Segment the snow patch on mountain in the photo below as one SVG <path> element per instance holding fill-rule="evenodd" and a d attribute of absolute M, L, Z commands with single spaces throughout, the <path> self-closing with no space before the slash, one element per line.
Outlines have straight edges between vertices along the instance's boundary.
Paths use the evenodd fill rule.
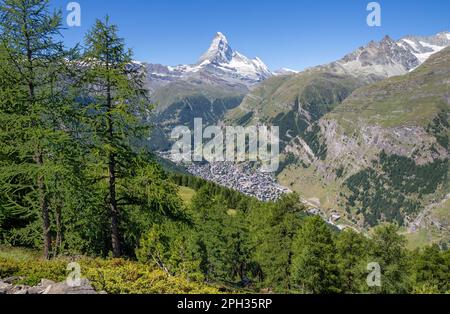
<path fill-rule="evenodd" d="M 301 72 L 287 68 L 282 68 L 278 70 L 273 73 L 274 75 L 278 76 L 287 75 L 291 75 L 296 74 Z"/>

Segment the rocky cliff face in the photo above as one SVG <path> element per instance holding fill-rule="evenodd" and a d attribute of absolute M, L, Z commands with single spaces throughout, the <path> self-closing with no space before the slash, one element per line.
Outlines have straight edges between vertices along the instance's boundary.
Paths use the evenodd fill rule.
<path fill-rule="evenodd" d="M 449 46 L 450 46 L 450 32 L 443 32 L 432 36 L 427 37 L 413 36 L 408 36 L 396 41 L 387 36 L 381 42 L 370 42 L 367 46 L 362 47 L 338 61 L 328 65 L 337 70 L 354 75 L 361 76 L 369 76 L 380 79 L 405 74 L 413 70 L 419 66 L 434 54 Z"/>

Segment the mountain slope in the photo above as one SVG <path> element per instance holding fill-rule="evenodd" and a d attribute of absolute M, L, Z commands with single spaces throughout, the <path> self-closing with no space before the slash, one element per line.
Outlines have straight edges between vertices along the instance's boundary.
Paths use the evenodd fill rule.
<path fill-rule="evenodd" d="M 350 95 L 355 89 L 363 85 L 362 81 L 350 75 L 330 72 L 323 69 L 312 69 L 293 76 L 274 76 L 258 86 L 247 95 L 240 106 L 230 111 L 226 117 L 227 123 L 232 124 L 246 125 L 264 123 L 279 126 L 282 144 L 286 145 L 294 137 L 298 135 L 305 137 L 306 130 L 315 122 Z"/>
<path fill-rule="evenodd" d="M 306 198 L 314 198 L 322 207 L 346 209 L 347 213 L 343 213 L 349 221 L 362 227 L 371 227 L 383 221 L 397 222 L 401 225 L 411 225 L 424 209 L 445 198 L 450 191 L 448 183 L 449 166 L 450 106 L 450 47 L 433 55 L 421 66 L 412 72 L 402 76 L 393 77 L 358 89 L 339 105 L 319 120 L 314 126 L 315 136 L 325 152 L 319 156 L 311 153 L 311 149 L 304 145 L 299 145 L 298 140 L 291 141 L 285 151 L 293 161 L 278 175 L 281 181 L 303 192 Z M 434 221 L 443 233 L 448 236 L 448 217 L 440 221 Z"/>

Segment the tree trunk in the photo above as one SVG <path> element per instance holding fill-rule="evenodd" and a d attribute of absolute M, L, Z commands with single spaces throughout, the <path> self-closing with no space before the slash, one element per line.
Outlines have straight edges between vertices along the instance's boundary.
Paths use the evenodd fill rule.
<path fill-rule="evenodd" d="M 52 247 L 51 234 L 51 228 L 49 212 L 48 204 L 45 189 L 44 176 L 39 173 L 37 180 L 37 184 L 39 195 L 39 205 L 41 210 L 42 220 L 43 242 L 43 250 L 44 258 L 48 260 L 51 256 Z M 37 153 L 34 158 L 34 160 L 39 167 L 41 167 L 43 163 L 42 153 Z"/>
<path fill-rule="evenodd" d="M 57 231 L 56 238 L 56 253 L 59 254 L 61 253 L 62 247 L 62 210 L 62 206 L 58 205 L 56 205 L 55 215 L 56 225 L 56 233 Z"/>
<path fill-rule="evenodd" d="M 42 224 L 43 240 L 44 244 L 43 249 L 44 259 L 50 259 L 52 247 L 50 229 L 50 220 L 47 199 L 45 188 L 44 175 L 42 174 L 38 174 L 37 183 L 39 202 L 42 218 Z M 31 36 L 29 32 L 28 20 L 24 17 L 24 30 L 26 48 L 28 77 L 27 77 L 30 106 L 33 107 L 36 101 L 35 92 L 35 71 L 33 59 L 33 49 L 31 43 Z M 37 148 L 36 146 L 33 160 L 40 169 L 43 164 L 43 156 L 38 146 Z M 35 121 L 31 124 L 35 127 Z M 25 17 L 27 12 L 23 12 Z"/>
<path fill-rule="evenodd" d="M 108 157 L 109 175 L 109 201 L 111 221 L 111 233 L 112 247 L 113 257 L 117 258 L 121 256 L 120 234 L 119 231 L 119 210 L 117 205 L 116 192 L 116 157 L 114 153 L 110 152 Z M 108 72 L 107 83 L 107 105 L 108 109 L 107 118 L 108 137 L 111 144 L 114 140 L 114 127 L 112 113 L 113 105 L 112 101 L 111 88 L 111 82 L 110 77 Z M 109 56 L 107 56 L 107 68 L 109 72 Z"/>
<path fill-rule="evenodd" d="M 109 158 L 109 190 L 110 198 L 109 200 L 111 220 L 111 233 L 113 256 L 116 258 L 121 256 L 120 240 L 119 231 L 119 211 L 117 206 L 116 195 L 116 166 L 115 157 L 112 153 Z"/>

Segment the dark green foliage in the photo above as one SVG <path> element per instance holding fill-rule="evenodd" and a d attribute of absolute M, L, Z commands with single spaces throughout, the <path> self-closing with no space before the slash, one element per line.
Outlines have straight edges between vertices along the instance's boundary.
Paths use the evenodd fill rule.
<path fill-rule="evenodd" d="M 320 217 L 316 216 L 307 219 L 302 225 L 295 238 L 292 244 L 292 252 L 291 281 L 294 288 L 304 293 L 322 294 L 333 293 L 338 293 L 341 291 L 340 284 L 339 271 L 336 262 L 336 248 L 333 242 L 332 232 L 323 220 Z"/>
<path fill-rule="evenodd" d="M 336 172 L 336 177 L 338 178 L 342 178 L 344 174 L 345 170 L 345 168 L 343 167 L 341 167 L 337 169 Z"/>
<path fill-rule="evenodd" d="M 449 113 L 445 111 L 443 111 L 437 115 L 427 129 L 427 132 L 433 135 L 441 146 L 448 150 L 450 149 L 449 144 L 449 134 L 450 130 L 449 117 Z"/>
<path fill-rule="evenodd" d="M 366 284 L 367 269 L 367 264 L 370 262 L 368 256 L 369 256 L 370 242 L 364 235 L 359 234 L 352 230 L 345 230 L 337 235 L 335 240 L 337 263 L 340 276 L 340 287 L 343 293 L 359 293 L 364 291 L 368 288 Z"/>
<path fill-rule="evenodd" d="M 197 241 L 199 248 L 201 260 L 201 268 L 207 279 L 216 281 L 235 282 L 243 280 L 247 276 L 249 257 L 248 233 L 242 211 L 231 214 L 225 204 L 225 200 L 218 195 L 211 194 L 207 189 L 200 189 L 194 197 L 192 201 L 192 208 L 193 214 L 197 223 L 198 237 Z"/>
<path fill-rule="evenodd" d="M 279 126 L 280 130 L 280 148 L 283 149 L 287 143 L 297 136 L 301 136 L 303 140 L 307 143 L 316 156 L 324 160 L 327 154 L 327 149 L 326 145 L 322 140 L 320 127 L 315 123 L 311 124 L 311 122 L 305 118 L 302 114 L 295 111 L 290 111 L 287 113 L 280 113 L 272 122 L 273 125 Z"/>
<path fill-rule="evenodd" d="M 279 167 L 277 171 L 277 174 L 281 173 L 286 167 L 297 164 L 300 162 L 302 162 L 292 153 L 290 152 L 285 155 L 283 160 L 281 160 Z"/>
<path fill-rule="evenodd" d="M 417 200 L 417 196 L 435 193 L 441 184 L 446 184 L 448 173 L 448 160 L 437 160 L 431 163 L 419 166 L 412 160 L 405 157 L 394 155 L 388 155 L 383 152 L 380 155 L 379 162 L 375 163 L 373 169 L 365 169 L 347 179 L 345 185 L 350 189 L 351 193 L 347 198 L 347 205 L 350 207 L 356 207 L 360 208 L 369 226 L 375 226 L 381 221 L 395 222 L 401 225 L 404 223 L 404 214 L 408 214 L 415 213 L 420 207 L 420 202 Z"/>
<path fill-rule="evenodd" d="M 309 124 L 308 120 L 299 113 L 295 111 L 290 111 L 287 113 L 281 113 L 273 119 L 272 124 L 280 128 L 280 139 L 285 146 L 290 140 L 294 137 L 299 134 L 303 134 L 304 131 L 308 128 Z"/>
<path fill-rule="evenodd" d="M 2 80 L 0 90 L 0 191 L 3 203 L 0 208 L 12 218 L 22 220 L 11 236 L 13 242 L 38 245 L 42 244 L 44 256 L 50 258 L 52 251 L 50 216 L 52 211 L 51 193 L 57 193 L 51 186 L 66 170 L 66 165 L 71 162 L 64 153 L 71 143 L 71 138 L 64 126 L 71 123 L 73 112 L 65 93 L 65 86 L 61 83 L 70 72 L 67 68 L 67 62 L 73 59 L 74 52 L 65 50 L 60 35 L 62 15 L 57 12 L 51 13 L 49 2 L 45 0 L 5 0 L 0 2 L 0 53 L 1 63 L 0 68 Z M 42 233 L 40 239 L 35 237 L 38 232 Z"/>
<path fill-rule="evenodd" d="M 419 289 L 423 287 L 429 287 L 435 289 L 435 293 L 448 293 L 450 290 L 450 251 L 441 251 L 437 245 L 423 248 L 422 250 L 418 250 L 413 253 L 413 270 L 414 286 Z"/>
<path fill-rule="evenodd" d="M 173 173 L 169 176 L 175 184 L 191 188 L 195 190 L 205 189 L 212 195 L 216 195 L 221 196 L 227 207 L 230 208 L 237 209 L 241 203 L 250 201 L 252 198 L 241 193 L 235 190 L 230 189 L 219 185 L 209 181 L 204 180 L 204 179 L 187 174 Z"/>
<path fill-rule="evenodd" d="M 153 223 L 162 217 L 183 218 L 183 205 L 176 193 L 176 188 L 140 145 L 148 136 L 148 127 L 143 122 L 149 108 L 143 83 L 145 78 L 142 71 L 131 65 L 131 54 L 125 47 L 124 41 L 116 35 L 116 26 L 98 20 L 86 40 L 86 49 L 83 56 L 64 50 L 61 42 L 56 41 L 61 27 L 60 13 L 50 13 L 48 0 L 5 0 L 0 3 L 1 58 L 0 103 L 0 239 L 2 243 L 32 247 L 43 247 L 45 258 L 58 254 L 77 253 L 106 256 L 111 250 L 111 234 L 115 233 L 114 243 L 122 245 L 122 250 L 114 250 L 116 255 L 123 253 L 132 257 L 141 235 Z"/>
<path fill-rule="evenodd" d="M 290 272 L 292 261 L 292 242 L 305 216 L 303 205 L 300 204 L 298 195 L 294 193 L 290 195 L 285 196 L 276 203 L 270 203 L 253 206 L 248 213 L 249 228 L 251 236 L 251 241 L 253 249 L 253 258 L 261 270 L 259 281 L 261 287 L 267 287 L 275 291 L 282 292 L 289 291 L 291 286 L 290 277 Z"/>
<path fill-rule="evenodd" d="M 398 228 L 392 225 L 378 227 L 375 231 L 371 245 L 370 256 L 371 262 L 375 262 L 379 264 L 381 268 L 382 277 L 381 278 L 381 287 L 377 287 L 371 288 L 373 292 L 389 294 L 392 293 L 407 293 L 411 287 L 410 288 L 411 265 L 405 248 L 406 244 L 406 239 L 402 236 L 398 234 Z"/>
<path fill-rule="evenodd" d="M 325 142 L 322 140 L 321 136 L 321 132 L 320 128 L 318 124 L 314 124 L 311 128 L 311 129 L 306 130 L 303 135 L 303 138 L 308 145 L 314 153 L 316 157 L 320 158 L 321 160 L 325 160 L 327 156 L 327 151 L 328 149 Z"/>
<path fill-rule="evenodd" d="M 151 264 L 163 270 L 171 275 L 177 275 L 197 281 L 201 281 L 205 279 L 200 267 L 201 260 L 197 253 L 199 249 L 197 241 L 197 234 L 190 224 L 170 221 L 167 221 L 160 224 L 153 225 L 145 234 L 141 239 L 139 248 L 135 251 L 139 261 Z"/>
<path fill-rule="evenodd" d="M 391 185 L 394 189 L 406 194 L 417 193 L 426 194 L 430 194 L 435 192 L 440 184 L 448 181 L 448 160 L 437 160 L 431 163 L 419 166 L 412 160 L 406 157 L 394 155 L 388 155 L 383 152 L 380 155 L 380 163 L 383 171 L 387 176 Z"/>

